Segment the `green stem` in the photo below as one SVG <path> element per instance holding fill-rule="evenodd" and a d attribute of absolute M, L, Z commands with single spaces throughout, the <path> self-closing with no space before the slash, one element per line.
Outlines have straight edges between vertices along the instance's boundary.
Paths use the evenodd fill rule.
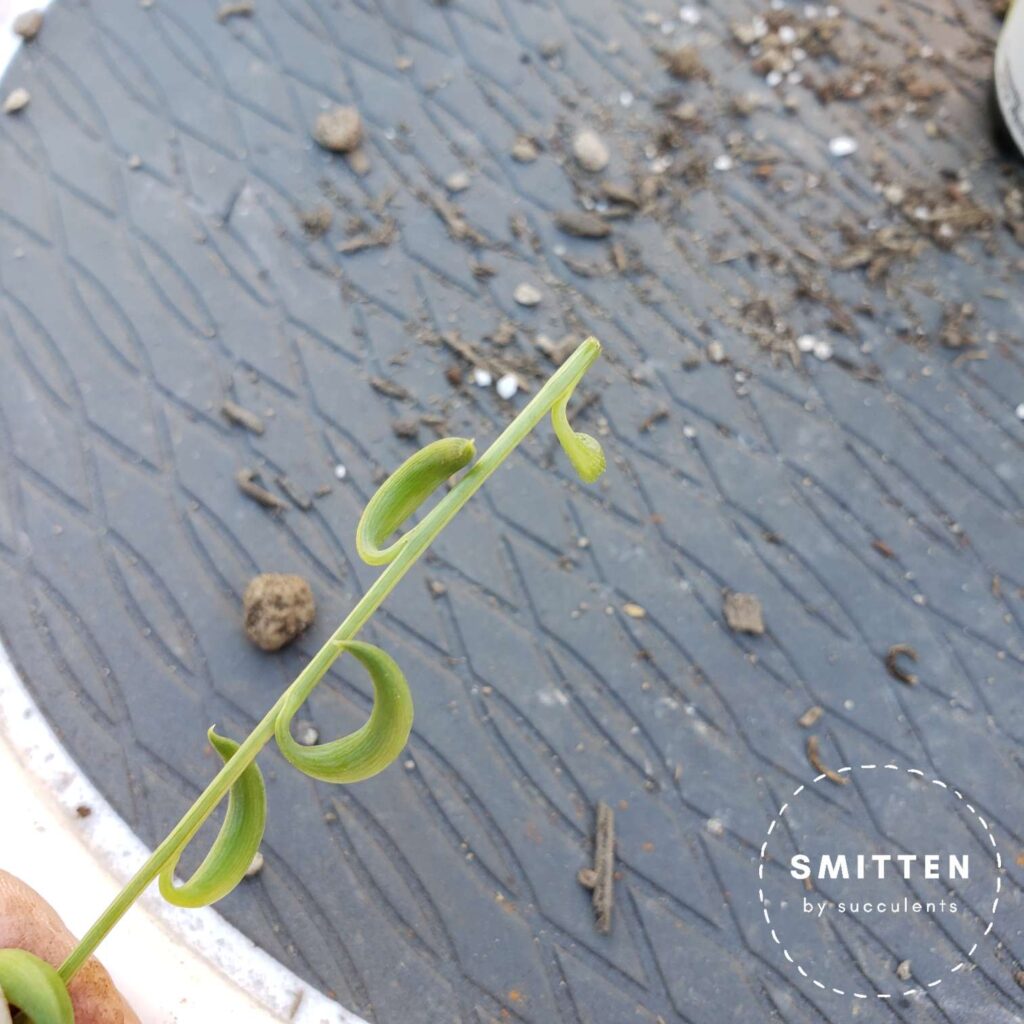
<path fill-rule="evenodd" d="M 402 578 L 456 514 L 553 407 L 572 390 L 600 353 L 600 346 L 595 339 L 587 339 L 559 369 L 443 499 L 423 518 L 420 528 L 377 579 L 323 647 L 289 687 L 303 687 L 322 676 L 336 655 L 333 644 L 354 638 Z M 286 690 L 188 811 L 97 920 L 61 966 L 59 973 L 67 984 L 119 920 L 136 901 L 178 849 L 187 843 L 275 732 L 275 721 L 287 698 Z"/>

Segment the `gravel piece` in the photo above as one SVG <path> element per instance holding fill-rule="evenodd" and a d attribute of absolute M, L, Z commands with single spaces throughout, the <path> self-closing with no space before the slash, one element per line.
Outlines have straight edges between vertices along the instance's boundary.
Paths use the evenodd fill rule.
<path fill-rule="evenodd" d="M 246 589 L 243 599 L 244 626 L 249 639 L 262 650 L 275 651 L 290 643 L 314 621 L 316 609 L 312 592 L 306 580 L 299 576 L 290 574 L 267 573 L 258 575 L 252 579 Z"/>
<path fill-rule="evenodd" d="M 314 127 L 313 135 L 316 142 L 322 147 L 333 152 L 348 153 L 355 151 L 361 143 L 363 136 L 363 123 L 359 111 L 353 106 L 337 106 L 318 115 Z"/>

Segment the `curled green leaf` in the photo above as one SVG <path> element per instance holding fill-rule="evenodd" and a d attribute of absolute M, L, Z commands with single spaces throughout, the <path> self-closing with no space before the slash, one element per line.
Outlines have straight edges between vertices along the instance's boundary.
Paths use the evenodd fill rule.
<path fill-rule="evenodd" d="M 602 475 L 606 467 L 606 460 L 602 447 L 598 441 L 589 434 L 574 431 L 568 421 L 567 407 L 573 391 L 571 387 L 552 408 L 551 413 L 553 428 L 561 445 L 580 478 L 587 483 L 593 483 Z M 593 338 L 589 338 L 581 348 L 592 343 L 600 352 L 600 344 Z"/>
<path fill-rule="evenodd" d="M 313 746 L 302 746 L 290 735 L 291 722 L 307 695 L 297 688 L 290 691 L 275 724 L 275 735 L 282 754 L 294 766 L 309 776 L 332 783 L 350 783 L 367 779 L 384 769 L 398 757 L 407 742 L 413 719 L 413 702 L 405 677 L 396 662 L 380 648 L 360 641 L 338 642 L 336 656 L 347 650 L 360 661 L 370 674 L 374 687 L 374 705 L 368 721 L 360 729 L 338 740 Z"/>
<path fill-rule="evenodd" d="M 64 983 L 56 969 L 35 955 L 21 949 L 2 949 L 0 953 L 0 1021 L 8 1004 L 19 1009 L 21 1013 L 35 1024 L 74 1024 L 74 1015 L 71 1000 Z"/>
<path fill-rule="evenodd" d="M 179 886 L 175 885 L 173 875 L 182 851 L 201 826 L 201 821 L 160 872 L 159 887 L 161 894 L 168 902 L 181 907 L 195 908 L 208 905 L 224 897 L 242 880 L 258 849 L 264 833 L 267 810 L 265 786 L 259 767 L 254 761 L 248 765 L 229 791 L 227 812 L 219 832 L 207 855 L 189 880 Z M 226 764 L 240 746 L 230 739 L 219 735 L 211 727 L 208 733 L 209 742 Z"/>
<path fill-rule="evenodd" d="M 408 458 L 378 489 L 365 508 L 358 525 L 356 535 L 357 552 L 367 564 L 384 564 L 392 561 L 415 533 L 416 526 L 385 549 L 382 545 L 427 499 L 442 484 L 471 461 L 475 454 L 474 441 L 462 438 L 444 438 L 429 444 Z"/>

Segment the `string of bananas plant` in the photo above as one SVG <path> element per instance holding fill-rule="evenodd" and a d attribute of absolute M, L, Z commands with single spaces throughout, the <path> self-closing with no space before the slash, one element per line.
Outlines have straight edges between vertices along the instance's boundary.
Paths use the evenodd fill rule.
<path fill-rule="evenodd" d="M 7 1005 L 19 1010 L 16 1021 L 37 1024 L 73 1024 L 73 1011 L 67 985 L 115 925 L 156 878 L 163 898 L 179 907 L 199 908 L 223 898 L 242 880 L 263 838 L 267 810 L 266 791 L 256 757 L 273 736 L 283 756 L 304 774 L 330 783 L 351 783 L 372 777 L 394 761 L 406 744 L 414 717 L 409 687 L 397 663 L 384 650 L 354 638 L 409 569 L 472 496 L 550 411 L 556 436 L 580 478 L 590 484 L 606 469 L 602 447 L 592 436 L 571 429 L 566 407 L 579 381 L 601 353 L 600 342 L 591 337 L 583 342 L 474 464 L 475 442 L 461 437 L 436 440 L 410 457 L 384 482 L 366 506 L 356 530 L 357 553 L 369 564 L 387 566 L 330 638 L 241 744 L 209 729 L 209 743 L 225 763 L 203 793 L 92 926 L 58 970 L 33 954 L 17 949 L 0 950 L 0 1023 L 7 1019 Z M 375 700 L 367 723 L 347 737 L 309 747 L 299 744 L 291 734 L 291 721 L 335 661 L 346 651 L 355 657 L 371 677 Z M 204 860 L 187 881 L 176 884 L 174 875 L 181 853 L 227 794 L 225 819 Z M 432 495 L 467 466 L 468 470 L 418 523 L 387 543 Z"/>

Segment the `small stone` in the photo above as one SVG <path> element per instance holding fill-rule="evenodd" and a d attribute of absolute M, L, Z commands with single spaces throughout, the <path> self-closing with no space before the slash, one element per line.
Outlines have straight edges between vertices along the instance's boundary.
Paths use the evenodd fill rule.
<path fill-rule="evenodd" d="M 511 150 L 511 154 L 514 160 L 521 163 L 532 163 L 539 157 L 539 150 L 534 140 L 530 137 L 521 135 L 516 140 Z"/>
<path fill-rule="evenodd" d="M 258 849 L 245 872 L 245 877 L 249 878 L 256 877 L 263 869 L 265 861 L 264 856 Z"/>
<path fill-rule="evenodd" d="M 646 609 L 640 605 L 633 602 L 626 602 L 622 607 L 624 614 L 628 617 L 635 619 L 644 619 L 647 615 Z"/>
<path fill-rule="evenodd" d="M 445 185 L 449 192 L 453 193 L 458 193 L 464 191 L 470 187 L 470 178 L 468 173 L 462 169 L 449 175 L 445 180 Z"/>
<path fill-rule="evenodd" d="M 1024 421 L 1024 403 L 1020 403 L 1016 408 L 1015 413 L 1018 419 Z"/>
<path fill-rule="evenodd" d="M 801 353 L 810 354 L 814 349 L 818 340 L 813 334 L 802 334 L 796 340 L 796 347 Z"/>
<path fill-rule="evenodd" d="M 897 966 L 895 972 L 897 978 L 902 981 L 909 981 L 912 975 L 911 966 L 911 961 L 908 959 L 900 962 Z"/>
<path fill-rule="evenodd" d="M 812 352 L 815 357 L 822 361 L 827 361 L 832 358 L 833 350 L 831 343 L 826 340 L 817 340 L 812 348 Z"/>
<path fill-rule="evenodd" d="M 357 149 L 363 139 L 363 123 L 359 111 L 353 106 L 336 106 L 322 113 L 316 119 L 313 135 L 316 142 L 322 147 L 333 152 L 350 153 Z"/>
<path fill-rule="evenodd" d="M 2 110 L 5 114 L 14 114 L 22 110 L 29 104 L 31 97 L 27 89 L 18 87 L 9 93 L 3 103 Z"/>
<path fill-rule="evenodd" d="M 723 604 L 723 612 L 728 626 L 735 632 L 745 633 L 758 636 L 763 635 L 765 629 L 761 602 L 755 595 L 742 593 L 728 592 L 725 597 Z"/>
<path fill-rule="evenodd" d="M 841 158 L 849 156 L 856 152 L 858 148 L 858 144 L 856 140 L 849 136 L 838 136 L 829 140 L 828 147 L 830 152 L 834 157 Z"/>
<path fill-rule="evenodd" d="M 490 387 L 493 382 L 493 375 L 487 370 L 477 366 L 473 371 L 473 380 L 476 385 L 480 387 Z"/>
<path fill-rule="evenodd" d="M 721 342 L 713 341 L 707 347 L 706 352 L 708 360 L 714 364 L 720 364 L 725 362 L 727 357 L 724 347 Z"/>
<path fill-rule="evenodd" d="M 513 295 L 514 300 L 520 305 L 526 307 L 535 307 L 542 301 L 542 294 L 538 288 L 531 284 L 525 282 L 516 286 Z"/>
<path fill-rule="evenodd" d="M 574 158 L 581 168 L 592 173 L 598 173 L 606 168 L 610 160 L 610 153 L 607 146 L 599 134 L 591 129 L 585 129 L 578 132 L 573 139 L 572 147 Z"/>
<path fill-rule="evenodd" d="M 691 26 L 697 26 L 701 21 L 701 13 L 695 6 L 689 5 L 680 6 L 679 13 L 680 21 L 684 24 Z"/>
<path fill-rule="evenodd" d="M 42 10 L 30 10 L 16 17 L 12 26 L 12 31 L 26 41 L 34 40 L 42 29 L 44 20 L 44 16 Z"/>
<path fill-rule="evenodd" d="M 513 374 L 505 374 L 497 381 L 496 388 L 497 393 L 503 400 L 510 400 L 517 392 L 519 388 L 519 383 L 517 377 Z"/>
<path fill-rule="evenodd" d="M 334 468 L 334 475 L 337 480 L 344 480 L 347 476 L 347 467 L 339 463 Z"/>
<path fill-rule="evenodd" d="M 564 44 L 560 40 L 552 38 L 548 38 L 541 41 L 539 48 L 539 52 L 542 58 L 546 60 L 553 60 L 561 54 L 564 48 Z"/>
<path fill-rule="evenodd" d="M 717 838 L 723 836 L 725 831 L 724 823 L 719 818 L 709 818 L 706 823 L 706 828 L 709 834 Z"/>
<path fill-rule="evenodd" d="M 78 818 L 83 819 L 90 817 L 93 812 L 91 806 L 84 804 L 80 804 L 75 808 L 75 812 Z"/>
<path fill-rule="evenodd" d="M 714 169 L 721 172 L 727 171 L 732 169 L 734 165 L 732 157 L 727 154 L 721 154 L 716 156 L 713 162 Z"/>
<path fill-rule="evenodd" d="M 444 596 L 447 592 L 447 587 L 442 581 L 434 579 L 428 580 L 428 588 L 431 595 L 436 598 Z"/>
<path fill-rule="evenodd" d="M 305 746 L 313 746 L 317 744 L 319 740 L 319 733 L 316 727 L 311 723 L 307 721 L 297 723 L 294 733 L 294 737 L 299 744 Z"/>
<path fill-rule="evenodd" d="M 351 170 L 358 176 L 363 177 L 369 173 L 372 168 L 370 159 L 364 147 L 360 146 L 346 155 L 346 159 Z"/>
<path fill-rule="evenodd" d="M 132 170 L 138 170 L 142 165 L 142 158 L 137 154 L 132 154 L 128 160 L 128 167 Z"/>
<path fill-rule="evenodd" d="M 575 210 L 556 212 L 554 219 L 556 226 L 564 233 L 575 237 L 596 239 L 607 237 L 611 232 L 611 226 L 601 217 L 595 213 Z"/>
<path fill-rule="evenodd" d="M 316 610 L 314 599 L 308 582 L 298 575 L 267 573 L 258 575 L 252 579 L 246 589 L 243 600 L 244 626 L 249 639 L 262 650 L 275 651 L 290 643 L 314 621 Z"/>

